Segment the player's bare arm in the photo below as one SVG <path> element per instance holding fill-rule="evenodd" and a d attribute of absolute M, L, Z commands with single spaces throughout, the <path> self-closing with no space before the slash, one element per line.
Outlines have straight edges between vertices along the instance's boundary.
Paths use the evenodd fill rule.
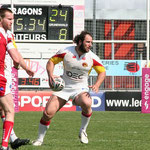
<path fill-rule="evenodd" d="M 9 54 L 13 60 L 14 61 L 17 63 L 19 63 L 19 55 L 20 54 L 16 53 L 16 49 L 14 48 L 8 51 Z"/>
<path fill-rule="evenodd" d="M 55 65 L 50 59 L 47 63 L 46 67 L 49 80 L 49 82 L 50 88 L 53 83 L 54 81 L 54 79 L 53 73 Z"/>
<path fill-rule="evenodd" d="M 16 48 L 9 50 L 8 52 L 15 63 L 20 65 L 27 73 L 29 76 L 33 77 L 34 76 L 34 72 L 32 71 L 30 67 L 27 66 L 24 60 L 21 55 Z"/>
<path fill-rule="evenodd" d="M 18 52 L 19 58 L 20 59 L 19 64 L 26 72 L 30 77 L 33 77 L 34 76 L 34 72 L 32 71 L 30 67 L 27 66 L 22 56 L 18 51 L 17 49 L 15 50 Z"/>
<path fill-rule="evenodd" d="M 99 88 L 104 80 L 106 76 L 106 72 L 102 72 L 98 74 L 97 79 L 97 80 L 94 85 L 89 86 L 90 89 L 91 87 L 93 91 L 98 92 L 99 90 Z"/>

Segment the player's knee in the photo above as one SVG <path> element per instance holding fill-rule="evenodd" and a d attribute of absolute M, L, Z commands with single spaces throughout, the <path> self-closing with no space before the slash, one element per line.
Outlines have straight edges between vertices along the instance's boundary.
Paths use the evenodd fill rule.
<path fill-rule="evenodd" d="M 82 99 L 82 103 L 80 104 L 84 107 L 90 108 L 92 105 L 92 101 L 91 97 L 89 93 L 84 93 Z"/>
<path fill-rule="evenodd" d="M 5 117 L 9 120 L 13 121 L 15 115 L 15 111 L 12 109 L 7 109 L 5 112 Z"/>
<path fill-rule="evenodd" d="M 84 115 L 85 114 L 88 115 L 92 113 L 92 108 L 90 107 L 82 107 L 82 111 Z"/>
<path fill-rule="evenodd" d="M 49 120 L 53 118 L 54 114 L 46 111 L 46 109 L 43 113 L 43 117 L 47 120 Z"/>
<path fill-rule="evenodd" d="M 6 109 L 4 109 L 4 113 L 7 115 L 8 114 L 14 114 L 15 113 L 14 108 L 15 107 L 9 107 Z"/>
<path fill-rule="evenodd" d="M 2 107 L 0 105 L 0 112 L 2 112 Z"/>
<path fill-rule="evenodd" d="M 92 105 L 92 101 L 88 100 L 90 101 L 83 101 L 81 105 L 81 108 L 88 109 L 90 109 Z"/>

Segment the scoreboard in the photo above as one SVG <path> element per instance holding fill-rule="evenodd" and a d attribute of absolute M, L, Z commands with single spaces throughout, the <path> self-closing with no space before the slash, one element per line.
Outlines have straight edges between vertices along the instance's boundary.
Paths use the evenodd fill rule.
<path fill-rule="evenodd" d="M 78 1 L 76 0 L 0 0 L 0 6 L 3 7 L 8 7 L 12 9 L 14 14 L 14 32 L 16 41 L 20 40 L 73 40 L 73 37 L 82 30 L 84 29 L 84 0 L 80 0 Z M 10 4 L 13 1 L 13 5 Z M 12 8 L 10 7 L 13 6 Z"/>
<path fill-rule="evenodd" d="M 72 40 L 73 38 L 73 7 L 71 6 L 65 6 L 60 5 L 56 6 L 14 6 L 14 31 L 16 40 L 64 40 Z"/>

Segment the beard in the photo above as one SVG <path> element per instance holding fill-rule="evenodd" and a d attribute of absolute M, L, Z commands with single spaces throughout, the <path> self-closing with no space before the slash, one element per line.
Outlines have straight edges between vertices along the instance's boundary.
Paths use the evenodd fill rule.
<path fill-rule="evenodd" d="M 87 53 L 87 52 L 83 44 L 83 42 L 79 47 L 79 51 L 83 53 Z"/>

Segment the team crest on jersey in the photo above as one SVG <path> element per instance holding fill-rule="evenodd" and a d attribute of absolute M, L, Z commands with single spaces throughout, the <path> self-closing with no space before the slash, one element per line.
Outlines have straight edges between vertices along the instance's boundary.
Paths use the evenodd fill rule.
<path fill-rule="evenodd" d="M 83 63 L 82 66 L 84 67 L 88 67 L 88 64 L 87 63 Z"/>

